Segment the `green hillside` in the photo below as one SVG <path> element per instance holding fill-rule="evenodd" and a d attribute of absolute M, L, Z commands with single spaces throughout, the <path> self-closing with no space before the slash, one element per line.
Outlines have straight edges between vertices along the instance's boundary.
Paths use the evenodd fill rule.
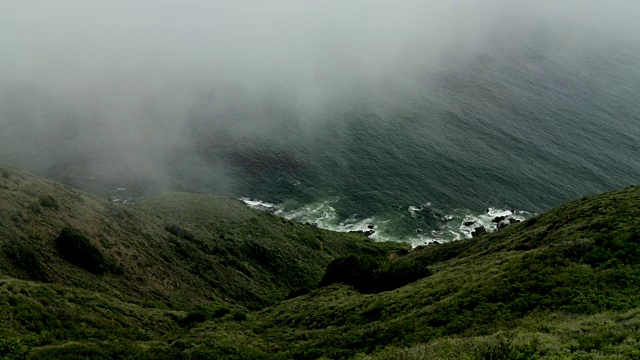
<path fill-rule="evenodd" d="M 178 193 L 162 194 L 139 205 L 121 205 L 6 166 L 0 167 L 0 322 L 0 358 L 15 358 L 256 359 L 316 359 L 320 358 L 397 359 L 534 359 L 640 359 L 640 186 L 576 200 L 523 222 L 473 239 L 409 249 L 406 244 L 373 242 L 359 234 L 334 233 L 251 209 L 236 200 L 207 195 Z"/>

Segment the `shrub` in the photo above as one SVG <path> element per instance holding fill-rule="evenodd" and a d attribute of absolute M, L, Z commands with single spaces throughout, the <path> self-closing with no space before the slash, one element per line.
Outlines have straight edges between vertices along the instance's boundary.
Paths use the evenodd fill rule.
<path fill-rule="evenodd" d="M 476 359 L 491 360 L 523 360 L 536 359 L 540 357 L 539 343 L 537 339 L 527 344 L 515 344 L 513 340 L 513 335 L 509 335 L 499 334 L 496 340 L 477 348 L 474 355 Z"/>
<path fill-rule="evenodd" d="M 45 196 L 38 197 L 38 202 L 42 207 L 49 208 L 57 210 L 59 209 L 59 206 L 56 200 L 56 199 L 49 195 L 43 195 Z"/>
<path fill-rule="evenodd" d="M 20 270 L 26 273 L 31 280 L 43 281 L 47 281 L 48 279 L 45 269 L 33 248 L 27 244 L 19 241 L 10 241 L 2 247 L 2 251 L 12 263 L 15 266 Z"/>
<path fill-rule="evenodd" d="M 185 319 L 181 320 L 180 323 L 183 326 L 189 326 L 196 323 L 200 323 L 209 320 L 220 318 L 224 316 L 230 312 L 230 309 L 223 305 L 215 303 L 206 306 L 204 305 L 197 305 L 194 311 L 190 312 Z"/>
<path fill-rule="evenodd" d="M 243 312 L 237 312 L 233 314 L 233 319 L 236 321 L 245 321 L 247 318 L 247 313 Z"/>
<path fill-rule="evenodd" d="M 285 299 L 286 300 L 288 300 L 297 297 L 309 294 L 311 291 L 312 290 L 307 287 L 300 287 L 302 288 L 298 288 L 290 292 Z"/>
<path fill-rule="evenodd" d="M 329 264 L 325 273 L 321 281 L 320 286 L 327 286 L 334 283 L 343 283 L 351 285 L 355 287 L 361 286 L 369 283 L 370 279 L 369 279 L 378 268 L 376 259 L 366 256 L 349 255 L 351 256 L 337 258 Z"/>
<path fill-rule="evenodd" d="M 195 241 L 196 237 L 188 231 L 180 226 L 175 224 L 168 224 L 165 226 L 165 230 L 170 233 L 180 238 L 191 241 Z"/>
<path fill-rule="evenodd" d="M 63 258 L 69 262 L 86 270 L 98 274 L 103 273 L 107 270 L 108 266 L 107 260 L 96 246 L 87 238 L 75 229 L 65 227 L 57 238 L 55 244 L 56 248 Z"/>
<path fill-rule="evenodd" d="M 593 241 L 589 239 L 576 239 L 562 244 L 561 248 L 562 254 L 566 257 L 574 260 L 582 258 L 586 254 L 593 249 L 594 245 Z"/>
<path fill-rule="evenodd" d="M 36 214 L 41 212 L 41 207 L 38 202 L 34 201 L 35 202 L 30 202 L 28 206 L 29 210 L 30 210 L 34 213 L 36 213 Z"/>
<path fill-rule="evenodd" d="M 0 341 L 0 359 L 26 359 L 29 352 L 31 346 L 23 341 L 19 338 L 7 338 Z"/>
<path fill-rule="evenodd" d="M 431 275 L 430 270 L 420 263 L 413 261 L 393 261 L 383 257 L 350 255 L 350 256 L 339 258 L 330 263 L 322 280 L 319 286 L 326 286 L 335 283 L 343 283 L 354 286 L 357 290 L 366 293 L 376 293 L 395 289 Z"/>

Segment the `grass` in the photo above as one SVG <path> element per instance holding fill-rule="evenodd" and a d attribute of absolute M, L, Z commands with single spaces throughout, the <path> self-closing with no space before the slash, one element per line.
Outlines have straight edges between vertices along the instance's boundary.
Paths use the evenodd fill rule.
<path fill-rule="evenodd" d="M 469 359 L 486 358 L 490 349 L 494 352 L 511 352 L 515 349 L 535 349 L 535 353 L 528 358 L 556 359 L 640 359 L 640 309 L 621 312 L 603 312 L 592 315 L 576 315 L 560 312 L 543 313 L 537 312 L 517 321 L 508 332 L 502 331 L 490 335 L 463 337 L 458 336 L 441 338 L 429 342 L 401 348 L 391 346 L 369 355 L 362 355 L 357 358 L 371 360 L 396 359 Z"/>
<path fill-rule="evenodd" d="M 0 249 L 8 250 L 0 253 L 0 272 L 19 279 L 56 282 L 108 294 L 133 303 L 158 302 L 170 307 L 190 307 L 215 301 L 243 309 L 259 309 L 283 299 L 294 290 L 319 283 L 326 267 L 333 259 L 355 253 L 384 254 L 406 248 L 404 244 L 378 244 L 359 236 L 339 234 L 292 222 L 247 207 L 233 199 L 195 194 L 162 194 L 138 206 L 124 206 L 32 175 L 11 167 L 12 177 L 0 180 L 8 190 L 0 192 L 0 220 Z M 33 199 L 54 199 L 59 211 L 53 211 Z M 25 262 L 41 265 L 35 273 Z M 73 229 L 73 236 L 66 236 L 65 229 Z"/>
<path fill-rule="evenodd" d="M 359 235 L 330 232 L 247 208 L 237 201 L 216 196 L 174 193 L 162 194 L 134 207 L 116 204 L 9 167 L 10 176 L 0 176 L 0 321 L 5 325 L 0 331 L 0 358 L 14 358 L 265 359 L 537 359 L 640 359 L 640 188 L 635 187 L 573 201 L 521 223 L 469 240 L 424 246 L 408 251 L 405 244 L 375 243 Z M 55 200 L 57 210 L 36 200 L 47 196 Z"/>

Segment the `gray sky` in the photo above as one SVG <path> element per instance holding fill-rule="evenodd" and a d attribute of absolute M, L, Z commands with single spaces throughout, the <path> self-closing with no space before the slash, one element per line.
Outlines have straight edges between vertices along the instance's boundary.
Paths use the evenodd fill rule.
<path fill-rule="evenodd" d="M 500 32 L 553 30 L 557 36 L 591 36 L 590 32 L 637 41 L 640 6 L 637 1 L 559 0 L 555 1 L 491 0 L 430 0 L 384 1 L 377 0 L 325 1 L 150 1 L 97 1 L 63 0 L 52 2 L 35 0 L 5 1 L 0 16 L 0 75 L 4 79 L 32 82 L 71 97 L 109 89 L 120 83 L 127 87 L 142 80 L 146 84 L 137 84 L 138 93 L 127 96 L 141 96 L 159 86 L 207 86 L 212 82 L 231 82 L 256 90 L 263 86 L 289 86 L 315 97 L 325 88 L 331 88 L 363 79 L 373 81 L 398 71 L 398 67 L 415 67 L 440 66 L 454 49 L 457 53 L 480 51 L 488 39 Z"/>

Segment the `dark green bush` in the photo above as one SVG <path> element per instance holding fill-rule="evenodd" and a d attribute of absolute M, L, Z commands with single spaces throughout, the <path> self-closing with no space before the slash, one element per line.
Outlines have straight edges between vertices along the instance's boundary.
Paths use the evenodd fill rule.
<path fill-rule="evenodd" d="M 158 348 L 154 345 L 146 348 L 139 347 L 134 343 L 128 340 L 119 339 L 118 341 L 106 341 L 98 343 L 90 342 L 84 343 L 72 342 L 63 346 L 37 348 L 30 354 L 29 358 L 46 359 L 95 359 L 99 360 L 122 359 L 173 359 L 177 358 L 177 354 L 172 353 L 166 348 Z"/>
<path fill-rule="evenodd" d="M 170 233 L 180 238 L 191 241 L 195 241 L 196 237 L 188 231 L 180 226 L 175 224 L 169 224 L 165 226 L 165 230 Z"/>
<path fill-rule="evenodd" d="M 528 344 L 519 345 L 513 344 L 513 336 L 503 335 L 498 337 L 497 342 L 478 347 L 475 352 L 475 358 L 485 360 L 527 360 L 540 358 L 539 344 L 537 339 Z"/>
<path fill-rule="evenodd" d="M 236 321 L 245 321 L 247 318 L 247 313 L 245 312 L 237 312 L 233 314 L 233 319 Z"/>
<path fill-rule="evenodd" d="M 350 256 L 338 258 L 330 263 L 322 280 L 319 286 L 326 286 L 335 283 L 343 283 L 354 286 L 358 291 L 366 293 L 376 293 L 395 289 L 431 275 L 430 270 L 420 263 L 412 261 L 398 261 L 390 260 L 385 257 L 381 257 L 361 255 L 350 255 Z"/>
<path fill-rule="evenodd" d="M 563 256 L 574 260 L 582 258 L 586 254 L 593 249 L 594 245 L 592 240 L 587 239 L 578 239 L 561 244 L 561 250 Z"/>
<path fill-rule="evenodd" d="M 6 339 L 0 340 L 0 359 L 9 359 L 13 360 L 26 359 L 30 349 L 30 344 L 25 343 L 24 339 L 16 338 L 8 338 Z"/>
<path fill-rule="evenodd" d="M 197 305 L 194 311 L 189 312 L 186 318 L 181 321 L 179 325 L 185 326 L 189 326 L 196 323 L 200 323 L 209 320 L 220 318 L 230 313 L 230 309 L 225 306 L 220 304 L 215 303 L 208 305 Z"/>
<path fill-rule="evenodd" d="M 104 273 L 109 267 L 106 259 L 97 247 L 91 241 L 78 231 L 72 228 L 64 228 L 57 238 L 55 244 L 56 248 L 62 257 L 69 262 L 86 270 L 97 274 Z"/>
<path fill-rule="evenodd" d="M 27 244 L 16 240 L 17 241 L 11 241 L 2 246 L 2 253 L 4 253 L 14 266 L 27 275 L 29 279 L 39 281 L 47 281 L 48 279 L 45 269 L 33 248 Z"/>
<path fill-rule="evenodd" d="M 249 359 L 256 360 L 273 358 L 273 355 L 269 356 L 269 353 L 274 353 L 279 351 L 279 348 L 269 349 L 260 349 L 252 347 L 246 347 L 240 344 L 235 346 L 228 344 L 223 344 L 210 340 L 205 342 L 201 345 L 185 350 L 180 353 L 182 359 L 199 360 L 219 359 L 232 360 L 240 360 Z"/>
<path fill-rule="evenodd" d="M 285 299 L 286 300 L 294 298 L 300 296 L 309 294 L 311 291 L 312 290 L 307 287 L 301 287 L 303 288 L 299 288 L 290 292 Z"/>
<path fill-rule="evenodd" d="M 60 208 L 56 199 L 49 195 L 45 195 L 43 196 L 39 196 L 38 198 L 38 202 L 42 207 L 49 208 L 57 210 Z"/>

